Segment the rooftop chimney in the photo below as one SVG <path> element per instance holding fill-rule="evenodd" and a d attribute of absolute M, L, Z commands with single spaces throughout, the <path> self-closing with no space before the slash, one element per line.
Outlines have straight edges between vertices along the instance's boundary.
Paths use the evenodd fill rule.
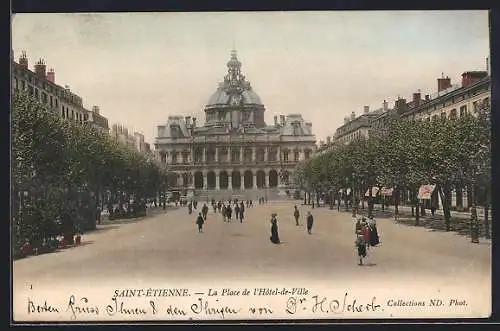
<path fill-rule="evenodd" d="M 364 114 L 368 114 L 369 112 L 369 106 L 367 105 L 365 106 L 364 107 Z"/>
<path fill-rule="evenodd" d="M 451 87 L 451 80 L 448 76 L 444 77 L 444 73 L 442 73 L 442 77 L 437 79 L 438 85 L 438 92 L 440 92 Z"/>
<path fill-rule="evenodd" d="M 309 133 L 312 134 L 312 124 L 311 122 L 307 122 L 305 123 L 307 130 L 308 128 Z"/>
<path fill-rule="evenodd" d="M 26 55 L 26 52 L 24 51 L 22 51 L 22 53 L 19 59 L 19 63 L 24 69 L 28 69 L 28 59 Z"/>
<path fill-rule="evenodd" d="M 329 144 L 331 143 L 331 137 L 329 136 L 327 136 L 326 140 L 328 145 Z"/>
<path fill-rule="evenodd" d="M 47 80 L 55 84 L 55 73 L 53 68 L 52 68 L 48 71 L 47 76 Z"/>
<path fill-rule="evenodd" d="M 280 125 L 283 126 L 285 125 L 285 115 L 280 115 Z"/>
<path fill-rule="evenodd" d="M 385 99 L 383 102 L 383 110 L 384 112 L 388 110 L 388 103 Z"/>
<path fill-rule="evenodd" d="M 349 122 L 349 117 L 347 116 L 345 117 L 344 118 L 344 124 L 350 123 Z"/>
<path fill-rule="evenodd" d="M 407 106 L 406 99 L 398 98 L 395 103 L 395 108 L 398 114 L 400 114 L 406 110 Z"/>
<path fill-rule="evenodd" d="M 470 71 L 468 72 L 464 72 L 462 75 L 462 87 L 468 86 L 469 85 L 487 76 L 489 72 L 483 71 Z"/>
<path fill-rule="evenodd" d="M 69 85 L 65 85 L 64 88 L 65 90 L 70 91 L 70 86 Z"/>
<path fill-rule="evenodd" d="M 278 116 L 274 116 L 274 126 L 277 127 L 278 125 Z"/>
<path fill-rule="evenodd" d="M 356 118 L 356 115 L 354 111 L 351 113 L 350 119 L 353 120 Z"/>
<path fill-rule="evenodd" d="M 100 112 L 100 110 L 99 106 L 94 105 L 92 108 L 92 112 L 96 113 L 97 114 L 101 113 Z"/>
<path fill-rule="evenodd" d="M 35 70 L 35 74 L 41 79 L 46 79 L 46 67 L 45 63 L 43 59 L 41 59 L 35 64 L 34 68 Z"/>
<path fill-rule="evenodd" d="M 418 107 L 420 104 L 421 97 L 421 93 L 419 92 L 415 93 L 413 93 L 413 105 L 414 107 Z"/>

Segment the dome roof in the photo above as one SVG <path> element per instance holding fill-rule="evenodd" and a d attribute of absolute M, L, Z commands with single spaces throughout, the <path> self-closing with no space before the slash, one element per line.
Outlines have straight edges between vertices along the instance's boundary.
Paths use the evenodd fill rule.
<path fill-rule="evenodd" d="M 224 88 L 218 88 L 216 92 L 211 96 L 206 106 L 219 105 L 226 105 L 230 103 L 230 94 L 228 94 Z M 241 92 L 242 100 L 242 105 L 248 104 L 252 104 L 263 105 L 260 98 L 251 88 Z"/>
<path fill-rule="evenodd" d="M 250 84 L 241 73 L 241 62 L 239 61 L 235 49 L 231 53 L 231 58 L 227 63 L 228 71 L 223 82 L 220 83 L 216 91 L 210 98 L 206 106 L 208 107 L 216 105 L 228 105 L 234 101 L 235 101 L 240 105 L 262 105 L 261 99 L 253 90 Z"/>

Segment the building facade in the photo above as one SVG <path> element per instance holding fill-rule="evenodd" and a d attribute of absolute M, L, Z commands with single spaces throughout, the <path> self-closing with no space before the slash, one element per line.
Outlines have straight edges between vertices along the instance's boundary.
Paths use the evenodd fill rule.
<path fill-rule="evenodd" d="M 112 139 L 116 140 L 120 144 L 132 150 L 136 151 L 143 154 L 147 154 L 151 152 L 149 143 L 145 142 L 145 138 L 143 134 L 139 132 L 135 132 L 134 130 L 130 129 L 125 126 L 121 124 L 113 124 L 109 133 Z"/>
<path fill-rule="evenodd" d="M 70 120 L 81 124 L 88 123 L 95 127 L 100 131 L 106 133 L 109 131 L 108 120 L 103 116 L 88 110 L 83 106 L 82 98 L 71 91 L 68 85 L 63 86 L 56 84 L 55 78 L 55 72 L 51 68 L 47 73 L 45 61 L 41 58 L 34 66 L 34 71 L 30 70 L 27 56 L 24 51 L 19 58 L 19 62 L 11 61 L 11 75 L 12 79 L 11 92 L 23 91 L 46 107 L 64 119 Z"/>
<path fill-rule="evenodd" d="M 488 71 L 468 71 L 463 73 L 461 84 L 452 84 L 451 79 L 443 75 L 437 79 L 437 92 L 421 97 L 420 91 L 414 93 L 411 101 L 398 97 L 392 109 L 388 109 L 385 100 L 382 108 L 370 115 L 365 106 L 365 114 L 356 118 L 353 112 L 350 118 L 346 118 L 344 125 L 337 129 L 334 140 L 341 143 L 349 143 L 357 138 L 382 133 L 386 130 L 391 120 L 418 120 L 431 121 L 441 119 L 450 120 L 469 115 L 476 115 L 478 108 L 491 103 L 491 78 Z M 452 192 L 452 207 L 458 210 L 466 209 L 471 205 L 470 188 L 455 187 Z M 433 204 L 437 206 L 441 205 L 441 199 L 435 191 L 432 197 Z M 328 150 L 325 145 L 322 150 Z"/>
<path fill-rule="evenodd" d="M 227 74 L 204 108 L 205 122 L 199 126 L 196 118 L 188 116 L 170 116 L 166 124 L 157 126 L 156 150 L 160 153 L 162 162 L 168 165 L 170 173 L 169 186 L 184 189 L 201 191 L 208 190 L 242 190 L 241 194 L 250 192 L 255 193 L 262 189 L 286 190 L 293 188 L 292 175 L 296 165 L 301 161 L 310 158 L 315 149 L 316 138 L 312 132 L 312 123 L 304 121 L 300 114 L 281 115 L 275 116 L 273 125 L 267 125 L 264 120 L 265 107 L 241 71 L 241 63 L 237 57 L 236 51 L 232 51 L 231 58 L 227 64 Z"/>

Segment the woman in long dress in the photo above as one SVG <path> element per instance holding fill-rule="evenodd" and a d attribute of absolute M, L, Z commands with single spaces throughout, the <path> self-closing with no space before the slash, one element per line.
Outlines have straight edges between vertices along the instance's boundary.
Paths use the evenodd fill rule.
<path fill-rule="evenodd" d="M 368 221 L 369 233 L 370 246 L 377 246 L 380 242 L 377 227 L 376 223 L 372 216 L 371 216 Z"/>
<path fill-rule="evenodd" d="M 280 242 L 278 231 L 277 218 L 276 219 L 277 214 L 273 213 L 271 217 L 271 235 L 270 239 L 272 243 L 277 244 L 281 243 Z"/>

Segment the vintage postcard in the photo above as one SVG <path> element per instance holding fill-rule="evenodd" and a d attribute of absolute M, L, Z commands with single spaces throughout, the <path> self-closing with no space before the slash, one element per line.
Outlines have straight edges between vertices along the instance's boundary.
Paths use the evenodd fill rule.
<path fill-rule="evenodd" d="M 14 322 L 152 321 L 458 318 L 488 317 L 491 313 L 491 193 L 489 15 L 487 11 L 315 11 L 287 12 L 15 14 L 12 20 L 11 86 L 12 102 L 12 316 Z"/>

